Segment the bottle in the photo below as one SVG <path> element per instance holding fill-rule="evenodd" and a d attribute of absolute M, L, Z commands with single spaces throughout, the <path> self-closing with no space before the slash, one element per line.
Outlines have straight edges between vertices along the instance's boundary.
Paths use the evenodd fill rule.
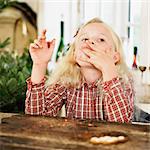
<path fill-rule="evenodd" d="M 137 50 L 138 50 L 136 46 L 134 48 L 134 55 L 132 67 L 133 69 L 137 69 Z"/>
<path fill-rule="evenodd" d="M 56 63 L 58 60 L 59 59 L 63 56 L 64 48 L 64 22 L 65 21 L 61 20 L 60 25 L 60 42 L 58 48 L 58 50 L 56 54 Z"/>

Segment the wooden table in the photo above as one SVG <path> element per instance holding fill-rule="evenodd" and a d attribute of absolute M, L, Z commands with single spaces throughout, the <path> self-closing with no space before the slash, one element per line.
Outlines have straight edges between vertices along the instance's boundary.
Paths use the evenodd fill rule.
<path fill-rule="evenodd" d="M 59 149 L 81 150 L 148 150 L 150 147 L 150 125 L 121 124 L 117 123 L 99 122 L 83 120 L 70 120 L 63 118 L 53 118 L 36 116 L 18 115 L 13 116 L 1 119 L 0 130 L 0 149 L 3 150 L 44 150 Z M 122 143 L 107 145 L 100 144 L 96 145 L 91 144 L 89 141 L 92 136 L 112 135 L 117 134 L 125 135 L 128 139 L 126 142 Z"/>

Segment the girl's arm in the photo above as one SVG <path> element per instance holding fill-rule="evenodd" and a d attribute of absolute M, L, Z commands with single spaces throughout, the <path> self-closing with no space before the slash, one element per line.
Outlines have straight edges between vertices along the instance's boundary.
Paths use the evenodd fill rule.
<path fill-rule="evenodd" d="M 102 84 L 104 96 L 103 100 L 104 110 L 104 116 L 105 120 L 113 122 L 127 122 L 127 123 L 132 121 L 133 113 L 134 93 L 132 85 L 132 81 L 128 82 L 128 84 L 123 81 L 123 80 L 118 77 L 116 77 L 109 81 L 105 82 Z"/>
<path fill-rule="evenodd" d="M 43 31 L 40 37 L 38 37 L 40 38 L 33 41 L 35 42 L 30 44 L 30 48 L 29 50 L 33 63 L 31 78 L 31 80 L 32 82 L 37 84 L 44 78 L 46 71 L 49 60 L 50 61 L 54 48 L 55 44 L 55 40 L 54 39 L 51 41 L 46 41 L 46 30 L 43 30 Z"/>
<path fill-rule="evenodd" d="M 44 77 L 46 73 L 47 66 L 48 64 L 47 63 L 43 64 L 45 63 L 41 64 L 35 64 L 33 63 L 31 76 L 31 80 L 32 82 L 38 84 L 36 83 L 40 83 L 40 82 Z"/>
<path fill-rule="evenodd" d="M 133 90 L 132 83 L 126 83 L 121 79 L 118 76 L 118 74 L 117 69 L 115 64 L 120 61 L 120 54 L 112 49 L 112 48 L 105 49 L 105 51 L 102 51 L 100 47 L 95 44 L 92 45 L 91 43 L 87 42 L 89 46 L 90 46 L 92 50 L 87 49 L 83 52 L 89 57 L 87 57 L 82 60 L 90 63 L 96 67 L 94 68 L 96 68 L 102 72 L 103 80 L 103 85 L 102 83 L 103 91 L 103 96 L 104 94 L 103 102 L 104 106 L 105 120 L 109 121 L 122 122 L 129 122 L 132 120 L 133 110 L 133 104 L 134 94 Z"/>
<path fill-rule="evenodd" d="M 66 89 L 65 87 L 58 84 L 52 85 L 49 87 L 45 89 L 45 84 L 46 78 L 43 78 L 41 82 L 37 84 L 35 84 L 31 81 L 30 77 L 27 81 L 28 89 L 27 89 L 25 105 L 25 112 L 26 114 L 35 115 L 53 116 L 57 116 L 58 113 L 61 109 L 65 101 L 66 97 Z"/>
<path fill-rule="evenodd" d="M 51 58 L 54 48 L 55 44 L 55 40 L 54 39 L 51 41 L 46 41 L 46 35 L 45 37 L 46 31 L 44 29 L 39 39 L 34 40 L 34 43 L 31 43 L 30 46 L 30 54 L 33 62 L 33 66 L 32 71 L 31 78 L 27 80 L 28 86 L 26 100 L 25 108 L 25 112 L 26 114 L 39 115 L 53 115 L 53 116 L 57 115 L 58 110 L 60 110 L 62 106 L 63 102 L 62 97 L 59 92 L 60 89 L 58 88 L 52 88 L 48 91 L 52 91 L 48 94 L 47 95 L 47 90 L 45 90 L 45 81 L 46 79 L 44 78 L 46 71 L 47 65 Z"/>

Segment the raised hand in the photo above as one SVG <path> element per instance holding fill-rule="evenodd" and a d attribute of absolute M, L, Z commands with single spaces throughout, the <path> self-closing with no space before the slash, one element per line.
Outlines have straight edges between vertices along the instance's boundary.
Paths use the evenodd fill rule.
<path fill-rule="evenodd" d="M 55 45 L 55 39 L 54 39 L 51 41 L 46 41 L 46 30 L 43 30 L 41 36 L 39 37 L 40 38 L 33 41 L 35 42 L 30 44 L 30 48 L 29 51 L 34 65 L 35 64 L 39 65 L 44 64 L 48 64 L 49 60 L 50 61 Z"/>

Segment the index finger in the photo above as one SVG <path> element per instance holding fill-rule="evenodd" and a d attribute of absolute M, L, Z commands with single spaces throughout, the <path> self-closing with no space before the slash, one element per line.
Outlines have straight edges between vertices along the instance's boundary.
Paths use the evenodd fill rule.
<path fill-rule="evenodd" d="M 46 34 L 46 30 L 45 28 L 42 32 L 42 33 L 43 38 Z"/>
<path fill-rule="evenodd" d="M 44 29 L 41 34 L 39 38 L 41 40 L 45 40 L 46 38 L 46 29 Z"/>

